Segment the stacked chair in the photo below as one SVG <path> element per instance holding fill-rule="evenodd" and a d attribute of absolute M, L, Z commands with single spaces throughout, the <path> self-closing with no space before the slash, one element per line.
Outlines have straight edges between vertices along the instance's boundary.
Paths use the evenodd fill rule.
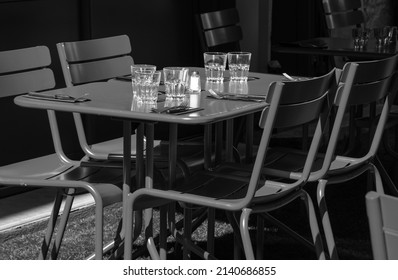
<path fill-rule="evenodd" d="M 0 185 L 11 186 L 17 188 L 33 189 L 38 187 L 53 188 L 57 190 L 56 196 L 39 258 L 46 259 L 48 253 L 63 198 L 66 197 L 65 205 L 61 217 L 51 253 L 52 260 L 57 257 L 65 230 L 75 193 L 79 191 L 85 191 L 91 194 L 95 203 L 95 259 L 101 259 L 103 254 L 103 207 L 122 200 L 122 191 L 116 184 L 122 183 L 122 173 L 116 170 L 81 166 L 81 161 L 72 160 L 63 152 L 59 129 L 55 112 L 47 109 L 47 112 L 55 153 L 0 167 Z M 44 46 L 33 47 L 0 52 L 0 97 L 5 98 L 29 92 L 46 90 L 55 87 L 55 82 L 52 70 L 47 67 L 52 63 L 48 48 Z M 23 153 L 23 146 L 19 150 Z M 8 114 L 6 117 L 12 119 Z M 40 143 L 41 138 L 36 141 Z"/>
<path fill-rule="evenodd" d="M 314 208 L 310 197 L 303 188 L 307 181 L 311 171 L 314 160 L 321 142 L 330 107 L 328 101 L 336 82 L 335 71 L 333 70 L 326 75 L 304 81 L 286 82 L 287 83 L 275 82 L 271 84 L 268 91 L 267 100 L 269 104 L 263 111 L 260 122 L 263 132 L 254 166 L 235 163 L 223 163 L 211 171 L 201 171 L 195 174 L 185 183 L 171 190 L 140 189 L 130 195 L 127 204 L 129 213 L 139 197 L 157 197 L 179 202 L 185 208 L 205 207 L 240 214 L 240 222 L 232 225 L 237 236 L 241 236 L 239 243 L 244 247 L 246 259 L 253 259 L 254 255 L 249 233 L 248 222 L 251 213 L 266 213 L 283 207 L 297 198 L 301 198 L 307 210 L 311 232 L 311 241 L 306 241 L 315 245 L 317 258 L 321 259 L 325 258 Z M 304 164 L 302 174 L 286 182 L 269 179 L 262 174 L 263 165 L 265 161 L 273 128 L 280 127 L 298 126 L 313 121 L 317 122 L 317 128 Z M 193 253 L 207 259 L 215 258 L 215 255 L 195 246 L 191 240 L 190 224 L 186 224 L 183 234 L 176 233 L 175 236 L 178 242 L 182 244 L 184 251 L 184 257 L 189 257 Z M 132 232 L 132 220 L 128 218 L 126 227 L 125 259 L 130 259 L 132 246 L 131 240 Z M 154 247 L 153 238 L 149 236 L 147 245 L 153 259 L 161 258 Z M 208 231 L 208 240 L 211 240 L 212 233 Z"/>

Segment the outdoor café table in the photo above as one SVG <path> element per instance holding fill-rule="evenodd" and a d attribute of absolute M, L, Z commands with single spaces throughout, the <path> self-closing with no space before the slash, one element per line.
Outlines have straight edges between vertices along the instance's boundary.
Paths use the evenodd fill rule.
<path fill-rule="evenodd" d="M 29 98 L 23 95 L 17 97 L 13 100 L 19 106 L 39 109 L 107 116 L 123 121 L 123 202 L 127 198 L 130 192 L 131 178 L 130 179 L 131 159 L 131 122 L 141 123 L 136 135 L 137 139 L 137 167 L 146 165 L 144 182 L 137 187 L 153 188 L 153 159 L 154 123 L 161 122 L 169 124 L 170 128 L 170 135 L 175 138 L 169 140 L 170 169 L 175 169 L 177 145 L 176 137 L 178 124 L 201 125 L 207 125 L 224 121 L 232 121 L 235 117 L 249 115 L 262 110 L 266 106 L 266 102 L 256 102 L 233 100 L 219 100 L 207 97 L 207 91 L 203 91 L 197 95 L 187 95 L 188 99 L 195 98 L 195 105 L 204 109 L 200 111 L 179 115 L 153 113 L 149 106 L 138 104 L 133 98 L 131 84 L 124 82 L 97 82 L 67 88 L 63 88 L 42 92 L 41 94 L 50 96 L 65 95 L 76 97 L 83 96 L 91 100 L 84 102 L 62 102 L 55 100 L 46 100 Z M 274 81 L 282 81 L 284 76 L 258 73 L 249 73 L 257 78 L 247 83 L 245 90 L 250 95 L 261 95 L 266 96 L 269 84 Z M 224 93 L 232 89 L 229 82 L 224 82 Z M 158 109 L 164 108 L 166 101 L 156 103 Z M 143 144 L 144 134 L 145 127 L 146 149 Z M 152 216 L 152 212 L 149 210 L 144 214 Z M 127 216 L 123 206 L 123 218 Z M 228 128 L 232 131 L 232 124 Z M 145 161 L 143 154 L 145 149 Z M 231 144 L 233 140 L 228 140 Z M 229 133 L 227 137 L 233 134 Z"/>
<path fill-rule="evenodd" d="M 280 53 L 302 54 L 313 55 L 338 56 L 345 56 L 360 59 L 379 59 L 394 55 L 398 52 L 397 46 L 393 45 L 385 49 L 376 49 L 375 39 L 370 38 L 366 48 L 360 49 L 355 49 L 354 47 L 353 40 L 349 38 L 327 37 L 317 37 L 319 38 L 314 38 L 290 42 L 281 42 L 272 46 L 272 51 Z"/>

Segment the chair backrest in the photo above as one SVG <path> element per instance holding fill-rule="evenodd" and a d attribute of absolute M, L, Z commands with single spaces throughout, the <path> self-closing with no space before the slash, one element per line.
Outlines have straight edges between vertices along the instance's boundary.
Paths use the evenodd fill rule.
<path fill-rule="evenodd" d="M 325 158 L 321 172 L 317 175 L 327 172 L 331 163 L 336 156 L 335 152 L 340 132 L 342 128 L 342 124 L 345 114 L 350 106 L 370 104 L 378 102 L 383 106 L 379 117 L 375 119 L 376 123 L 370 127 L 371 133 L 370 144 L 365 154 L 356 158 L 350 158 L 350 168 L 355 168 L 360 164 L 372 159 L 375 155 L 379 146 L 392 101 L 395 97 L 398 86 L 398 82 L 396 70 L 398 55 L 379 60 L 346 63 L 342 71 L 334 103 L 337 108 L 336 114 L 325 155 Z"/>
<path fill-rule="evenodd" d="M 29 91 L 37 91 L 49 89 L 55 86 L 54 76 L 52 70 L 46 67 L 51 64 L 51 59 L 49 51 L 46 46 L 38 46 L 34 47 L 0 52 L 0 98 L 3 97 L 17 95 L 25 93 Z"/>
<path fill-rule="evenodd" d="M 272 135 L 273 128 L 279 128 L 294 127 L 310 123 L 316 121 L 317 125 L 308 151 L 301 178 L 292 183 L 286 183 L 284 187 L 286 191 L 294 189 L 307 181 L 309 175 L 325 131 L 331 104 L 329 98 L 329 94 L 333 94 L 336 88 L 336 83 L 335 68 L 327 74 L 310 79 L 298 81 L 275 82 L 270 85 L 267 97 L 268 106 L 263 110 L 259 123 L 261 128 L 263 128 L 263 132 L 253 170 L 248 193 L 249 196 L 254 194 L 259 180 L 269 142 Z"/>
<path fill-rule="evenodd" d="M 222 10 L 200 14 L 196 18 L 198 31 L 203 52 L 210 51 L 240 51 L 240 42 L 243 37 L 241 26 L 239 24 L 239 14 L 236 8 Z"/>
<path fill-rule="evenodd" d="M 361 0 L 322 0 L 325 16 L 326 24 L 329 30 L 348 27 L 360 27 L 365 21 L 364 11 L 363 10 Z"/>
<path fill-rule="evenodd" d="M 81 41 L 57 43 L 57 48 L 66 86 L 69 87 L 80 84 L 107 80 L 121 76 L 129 75 L 131 72 L 131 67 L 134 63 L 133 59 L 130 54 L 131 52 L 131 45 L 128 35 L 121 35 L 110 37 Z M 100 159 L 107 159 L 108 153 L 97 153 L 92 150 L 89 144 L 81 115 L 77 113 L 73 113 L 79 143 L 83 151 L 90 157 Z M 108 129 L 106 137 L 110 138 L 112 133 Z M 102 118 L 101 124 L 105 123 L 107 118 Z M 94 135 L 87 135 L 92 137 Z"/>
<path fill-rule="evenodd" d="M 131 70 L 130 68 L 133 63 L 133 59 L 130 55 L 131 51 L 131 46 L 129 38 L 126 34 L 118 36 L 96 39 L 81 41 L 57 43 L 57 48 L 66 85 L 69 86 L 91 82 L 100 81 L 130 74 Z"/>
<path fill-rule="evenodd" d="M 0 52 L 0 99 L 3 98 L 35 91 L 40 91 L 55 88 L 55 81 L 53 72 L 50 68 L 46 68 L 51 64 L 51 58 L 49 50 L 46 46 L 36 46 L 38 47 L 33 47 Z M 47 111 L 55 150 L 60 157 L 66 161 L 70 161 L 63 152 L 55 114 L 53 111 Z M 25 123 L 32 121 L 32 119 L 24 119 Z M 38 125 L 34 127 L 37 129 Z M 36 129 L 36 136 L 38 132 Z M 26 140 L 31 141 L 31 139 L 27 139 Z"/>
<path fill-rule="evenodd" d="M 372 191 L 366 194 L 366 205 L 370 231 L 371 242 L 374 259 L 391 259 L 398 260 L 398 221 L 397 217 L 398 209 L 398 198 Z"/>

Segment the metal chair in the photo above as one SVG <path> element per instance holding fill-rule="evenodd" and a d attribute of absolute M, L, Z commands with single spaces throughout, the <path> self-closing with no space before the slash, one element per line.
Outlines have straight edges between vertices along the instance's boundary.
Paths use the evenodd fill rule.
<path fill-rule="evenodd" d="M 337 35 L 333 33 L 335 29 L 345 28 L 360 27 L 364 25 L 365 21 L 364 10 L 362 6 L 361 0 L 322 0 L 325 16 L 326 24 L 330 32 L 331 37 Z"/>
<path fill-rule="evenodd" d="M 210 12 L 201 14 L 196 16 L 197 27 L 201 45 L 202 52 L 213 51 L 240 51 L 240 42 L 243 37 L 242 29 L 239 25 L 239 14 L 236 8 Z"/>
<path fill-rule="evenodd" d="M 398 198 L 384 194 L 383 192 L 376 191 L 371 191 L 366 194 L 366 206 L 369 223 L 371 241 L 373 254 L 373 258 L 379 260 L 398 260 L 398 221 L 395 214 L 398 212 Z"/>
<path fill-rule="evenodd" d="M 80 161 L 72 160 L 65 154 L 62 148 L 58 125 L 55 112 L 47 109 L 47 111 L 55 153 L 32 159 L 7 165 L 0 167 L 0 185 L 19 187 L 30 189 L 39 187 L 54 188 L 58 190 L 39 257 L 41 259 L 46 259 L 63 198 L 67 197 L 51 253 L 51 258 L 56 258 L 58 254 L 68 218 L 76 191 L 86 191 L 93 196 L 95 204 L 95 259 L 101 259 L 103 254 L 103 207 L 122 200 L 122 190 L 114 183 L 122 181 L 122 172 L 114 170 L 80 166 Z M 44 46 L 33 47 L 0 52 L 0 98 L 5 98 L 33 91 L 39 91 L 54 88 L 55 82 L 52 70 L 48 68 L 51 62 L 50 54 L 48 48 Z M 25 119 L 26 125 L 44 125 L 41 123 L 32 123 Z M 19 117 L 7 115 L 1 117 L 10 119 Z M 24 147 L 18 147 L 22 153 Z M 27 139 L 28 142 L 34 139 Z M 7 147 L 0 147 L 6 150 Z M 41 138 L 36 143 L 40 143 Z"/>
<path fill-rule="evenodd" d="M 313 161 L 319 146 L 328 113 L 328 93 L 335 83 L 335 73 L 334 70 L 324 76 L 303 81 L 289 82 L 284 83 L 278 82 L 272 83 L 269 88 L 267 98 L 268 106 L 264 109 L 261 117 L 260 126 L 263 130 L 261 141 L 254 165 L 245 166 L 240 164 L 226 163 L 222 164 L 213 171 L 204 171 L 194 174 L 189 181 L 173 190 L 166 190 L 140 189 L 130 195 L 126 206 L 131 209 L 139 198 L 144 196 L 159 197 L 179 202 L 183 207 L 206 207 L 223 210 L 229 213 L 241 212 L 240 225 L 232 224 L 237 234 L 241 233 L 243 247 L 247 258 L 253 260 L 254 256 L 249 234 L 248 221 L 250 214 L 259 212 L 264 213 L 280 208 L 297 198 L 302 198 L 308 211 L 313 243 L 316 244 L 317 257 L 321 259 L 325 257 L 319 237 L 319 230 L 311 199 L 302 187 L 306 182 L 310 173 Z M 289 182 L 274 181 L 261 175 L 264 161 L 267 157 L 267 151 L 272 133 L 273 127 L 297 126 L 314 120 L 318 121 L 316 132 L 311 145 L 302 175 Z M 185 251 L 190 251 L 204 258 L 215 258 L 212 254 L 194 246 L 190 238 L 190 221 L 188 220 L 184 231 L 184 235 L 176 234 L 177 241 L 182 243 Z M 125 259 L 130 259 L 132 246 L 130 241 L 132 223 L 128 218 L 126 228 Z M 153 238 L 149 236 L 147 245 L 153 259 L 158 259 L 159 255 L 153 245 Z"/>
<path fill-rule="evenodd" d="M 365 23 L 365 19 L 364 10 L 362 6 L 361 0 L 322 0 L 323 8 L 327 29 L 329 36 L 334 37 L 345 37 L 352 38 L 351 29 L 355 27 L 364 27 Z M 344 57 L 334 57 L 334 65 L 338 68 L 342 68 L 346 62 L 354 60 L 352 58 Z"/>
<path fill-rule="evenodd" d="M 117 77 L 129 75 L 131 71 L 130 67 L 135 63 L 130 55 L 131 49 L 130 41 L 127 35 L 116 36 L 90 40 L 58 43 L 57 48 L 64 78 L 67 88 L 75 85 L 112 79 Z M 87 132 L 81 114 L 77 113 L 73 113 L 75 124 L 80 145 L 85 154 L 91 159 L 103 161 L 112 158 L 113 156 L 122 154 L 122 137 L 112 139 L 102 142 L 95 143 L 90 145 L 87 139 Z M 92 116 L 87 116 L 90 128 L 96 123 Z M 132 137 L 132 155 L 134 155 L 136 147 L 135 137 Z M 105 118 L 101 118 L 101 125 L 104 125 Z M 114 121 L 111 127 L 115 125 Z"/>
<path fill-rule="evenodd" d="M 112 79 L 124 76 L 130 75 L 131 71 L 131 65 L 135 64 L 131 55 L 131 46 L 129 38 L 126 34 L 117 36 L 80 41 L 57 43 L 57 49 L 65 81 L 67 87 L 71 87 L 75 85 Z M 122 137 L 114 138 L 106 141 L 89 144 L 87 132 L 81 114 L 77 113 L 73 113 L 75 124 L 80 145 L 82 149 L 90 161 L 86 164 L 104 166 L 104 164 L 113 167 L 117 165 L 117 161 L 121 162 L 122 156 Z M 188 142 L 183 139 L 179 139 L 179 147 L 185 151 L 184 154 L 189 153 L 190 156 L 182 156 L 178 158 L 178 163 L 183 177 L 186 177 L 191 172 L 203 164 L 203 158 L 200 154 L 202 150 L 203 143 L 199 143 L 187 137 Z M 155 145 L 157 162 L 167 162 L 167 149 L 168 145 L 167 141 L 155 140 Z M 87 128 L 93 129 L 92 127 L 97 123 L 107 127 L 114 127 L 118 124 L 113 120 L 111 124 L 107 123 L 108 118 L 103 117 L 97 122 L 90 116 L 85 116 L 88 120 Z M 131 149 L 132 157 L 135 158 L 135 152 L 137 147 L 136 138 L 132 137 Z M 192 158 L 192 154 L 198 154 L 200 155 Z"/>
<path fill-rule="evenodd" d="M 326 204 L 325 190 L 327 185 L 346 182 L 361 175 L 368 171 L 372 173 L 376 187 L 381 189 L 382 183 L 378 168 L 379 164 L 376 155 L 387 119 L 391 104 L 397 89 L 396 68 L 398 55 L 390 58 L 373 61 L 347 63 L 342 70 L 334 104 L 336 112 L 329 136 L 325 141 L 326 145 L 324 153 L 318 155 L 308 181 L 313 182 L 318 182 L 317 195 L 319 210 L 325 232 L 328 249 L 331 258 L 338 258 L 332 230 Z M 375 102 L 381 102 L 383 109 L 377 120 L 369 125 L 370 143 L 362 143 L 362 153 L 350 156 L 343 154 L 337 148 L 342 128 L 342 124 L 346 111 L 352 106 L 371 104 Z M 292 150 L 284 151 L 276 150 L 273 154 L 270 150 L 272 161 L 266 163 L 263 173 L 270 175 L 295 178 L 301 174 L 300 163 L 306 158 L 301 152 Z M 275 165 L 288 165 L 293 172 L 289 175 L 271 167 Z"/>

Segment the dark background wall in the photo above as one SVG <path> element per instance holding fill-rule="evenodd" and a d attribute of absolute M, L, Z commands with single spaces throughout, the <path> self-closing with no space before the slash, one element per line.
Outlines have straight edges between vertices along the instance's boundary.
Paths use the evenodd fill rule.
<path fill-rule="evenodd" d="M 262 28 L 268 23 L 263 20 L 272 14 L 272 42 L 291 41 L 323 35 L 325 29 L 322 14 L 321 0 L 0 0 L 0 51 L 46 44 L 52 55 L 52 68 L 55 72 L 57 87 L 64 87 L 63 79 L 55 46 L 58 42 L 79 40 L 126 34 L 131 38 L 132 55 L 136 63 L 152 63 L 160 68 L 173 65 L 202 66 L 202 56 L 196 31 L 194 14 L 237 6 L 244 7 L 241 22 L 246 22 L 243 45 L 249 48 L 253 44 L 250 38 L 259 38 L 256 47 L 261 52 L 263 46 L 271 43 L 263 39 Z M 47 117 L 45 112 L 18 107 L 14 105 L 12 98 L 0 101 L 0 126 L 3 127 L 0 135 L 1 150 L 0 166 L 53 152 L 49 129 L 45 122 Z M 395 0 L 364 0 L 365 3 L 369 2 L 369 22 L 380 22 L 380 20 L 388 18 L 388 22 L 397 24 L 394 16 L 398 8 Z M 304 74 L 313 67 L 314 57 L 271 53 L 271 58 L 280 61 L 285 72 Z M 71 116 L 69 114 L 58 114 L 63 134 L 69 139 L 63 144 L 67 153 L 77 157 L 80 155 Z M 108 136 L 121 130 L 113 128 L 113 131 L 107 125 L 99 128 L 99 131 Z M 246 29 L 249 26 L 263 25 L 255 31 Z M 258 71 L 264 71 L 266 62 L 256 63 L 261 66 Z M 272 5 L 272 13 L 266 9 Z"/>
<path fill-rule="evenodd" d="M 235 6 L 235 1 L 219 0 L 148 0 L 144 1 L 134 0 L 0 0 L 0 51 L 42 45 L 49 46 L 52 58 L 52 68 L 55 74 L 57 87 L 64 87 L 64 83 L 56 49 L 56 43 L 60 42 L 81 40 L 126 34 L 130 37 L 132 46 L 132 55 L 136 63 L 153 63 L 161 69 L 165 66 L 178 65 L 196 66 L 202 64 L 194 18 L 197 13 L 227 8 Z M 13 97 L 0 100 L 0 126 L 2 130 L 0 137 L 1 154 L 0 159 L 0 166 L 39 156 L 48 154 L 53 152 L 53 148 L 46 112 L 18 107 L 13 102 Z M 70 114 L 59 113 L 58 117 L 63 138 L 69 139 L 63 143 L 65 151 L 73 157 L 78 158 L 81 154 Z M 119 136 L 122 131 L 114 121 L 112 125 L 98 124 L 93 141 Z"/>

